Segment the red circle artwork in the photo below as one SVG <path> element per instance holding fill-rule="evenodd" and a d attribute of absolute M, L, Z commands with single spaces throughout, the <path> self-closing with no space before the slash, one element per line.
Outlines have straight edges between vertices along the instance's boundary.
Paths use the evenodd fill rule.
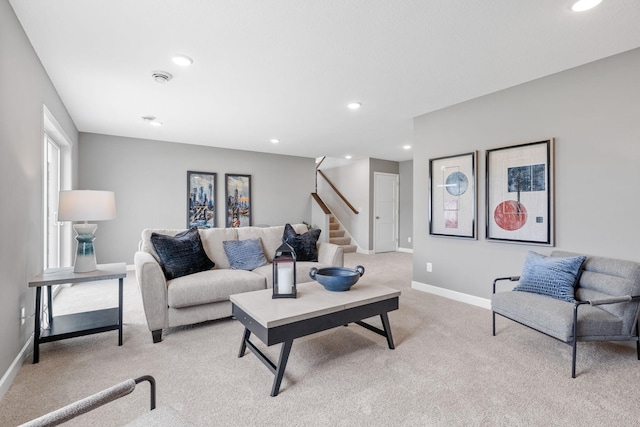
<path fill-rule="evenodd" d="M 494 220 L 499 227 L 505 230 L 511 231 L 520 229 L 526 223 L 527 217 L 527 211 L 523 204 L 513 200 L 507 200 L 499 204 L 494 211 Z"/>

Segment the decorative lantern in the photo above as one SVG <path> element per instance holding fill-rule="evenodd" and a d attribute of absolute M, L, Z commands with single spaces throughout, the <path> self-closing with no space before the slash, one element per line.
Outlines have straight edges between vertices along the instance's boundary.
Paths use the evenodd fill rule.
<path fill-rule="evenodd" d="M 283 243 L 276 251 L 273 261 L 273 293 L 272 298 L 296 298 L 297 291 L 296 288 L 296 255 L 294 249 L 283 240 Z"/>

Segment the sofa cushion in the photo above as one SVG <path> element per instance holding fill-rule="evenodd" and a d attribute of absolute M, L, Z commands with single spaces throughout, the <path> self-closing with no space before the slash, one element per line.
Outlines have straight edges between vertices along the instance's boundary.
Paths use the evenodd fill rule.
<path fill-rule="evenodd" d="M 212 228 L 208 229 L 199 229 L 203 246 L 210 259 L 216 263 L 216 269 L 226 269 L 230 268 L 229 260 L 224 249 L 223 241 L 238 240 L 237 233 L 235 228 Z"/>
<path fill-rule="evenodd" d="M 284 229 L 283 240 L 294 249 L 296 256 L 296 260 L 301 261 L 318 261 L 318 255 L 317 242 L 322 230 L 318 229 L 310 230 L 302 234 L 298 234 L 290 224 L 286 224 Z"/>
<path fill-rule="evenodd" d="M 266 282 L 263 276 L 245 270 L 215 269 L 185 276 L 169 281 L 167 291 L 168 305 L 173 308 L 182 308 L 222 301 L 227 301 L 232 294 L 266 289 Z"/>
<path fill-rule="evenodd" d="M 214 262 L 209 259 L 203 248 L 199 233 L 197 228 L 194 227 L 174 236 L 152 233 L 150 239 L 159 258 L 159 261 L 166 278 L 169 280 L 202 271 L 209 270 L 215 266 Z"/>
<path fill-rule="evenodd" d="M 580 269 L 587 256 L 563 257 L 549 257 L 530 251 L 527 255 L 521 276 L 518 285 L 513 289 L 516 291 L 521 291 L 550 296 L 554 298 L 569 302 L 575 302 L 575 287 Z"/>
<path fill-rule="evenodd" d="M 247 270 L 249 271 L 268 264 L 268 263 L 265 257 L 260 239 L 256 238 L 254 239 L 240 240 L 224 241 L 223 246 L 229 260 L 230 268 L 236 270 Z"/>
<path fill-rule="evenodd" d="M 237 228 L 238 238 L 240 240 L 244 240 L 252 238 L 260 238 L 263 246 L 265 256 L 269 263 L 273 261 L 273 257 L 277 249 L 282 243 L 284 229 L 284 225 L 279 226 L 263 227 L 245 227 Z M 304 233 L 307 229 L 306 225 L 302 224 L 294 224 L 293 227 L 297 233 Z"/>

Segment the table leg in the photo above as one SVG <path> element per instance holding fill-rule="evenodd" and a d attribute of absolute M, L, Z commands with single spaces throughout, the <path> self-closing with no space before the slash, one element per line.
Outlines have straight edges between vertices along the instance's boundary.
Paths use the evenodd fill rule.
<path fill-rule="evenodd" d="M 39 349 L 40 331 L 40 327 L 41 319 L 40 321 L 41 305 L 42 287 L 38 286 L 36 289 L 35 314 L 34 325 L 34 339 L 33 360 L 33 364 L 39 363 Z"/>
<path fill-rule="evenodd" d="M 271 392 L 271 396 L 274 397 L 278 395 L 280 387 L 284 374 L 289 355 L 292 347 L 293 340 L 289 340 L 284 342 L 281 349 L 279 361 L 275 372 L 275 376 L 274 381 Z"/>
<path fill-rule="evenodd" d="M 390 322 L 389 322 L 387 313 L 386 312 L 380 315 L 383 327 L 386 335 L 385 335 L 387 339 L 389 349 L 395 349 L 391 331 Z"/>
<path fill-rule="evenodd" d="M 249 340 L 251 333 L 249 329 L 245 328 L 241 345 L 238 357 L 239 358 L 244 356 L 247 344 L 248 339 Z"/>
<path fill-rule="evenodd" d="M 50 328 L 53 322 L 53 315 L 52 294 L 52 286 L 48 284 L 47 289 L 47 296 L 48 312 L 48 316 L 49 326 Z"/>
<path fill-rule="evenodd" d="M 119 281 L 119 319 L 118 323 L 119 327 L 118 345 L 122 347 L 123 341 L 123 282 L 124 278 L 120 278 Z"/>

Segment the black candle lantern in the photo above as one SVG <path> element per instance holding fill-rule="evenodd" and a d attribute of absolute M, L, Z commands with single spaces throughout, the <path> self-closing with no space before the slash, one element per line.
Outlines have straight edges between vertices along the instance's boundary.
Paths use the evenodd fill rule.
<path fill-rule="evenodd" d="M 296 298 L 297 291 L 296 288 L 296 255 L 294 249 L 283 240 L 283 243 L 276 251 L 273 261 L 273 293 L 272 298 Z"/>

